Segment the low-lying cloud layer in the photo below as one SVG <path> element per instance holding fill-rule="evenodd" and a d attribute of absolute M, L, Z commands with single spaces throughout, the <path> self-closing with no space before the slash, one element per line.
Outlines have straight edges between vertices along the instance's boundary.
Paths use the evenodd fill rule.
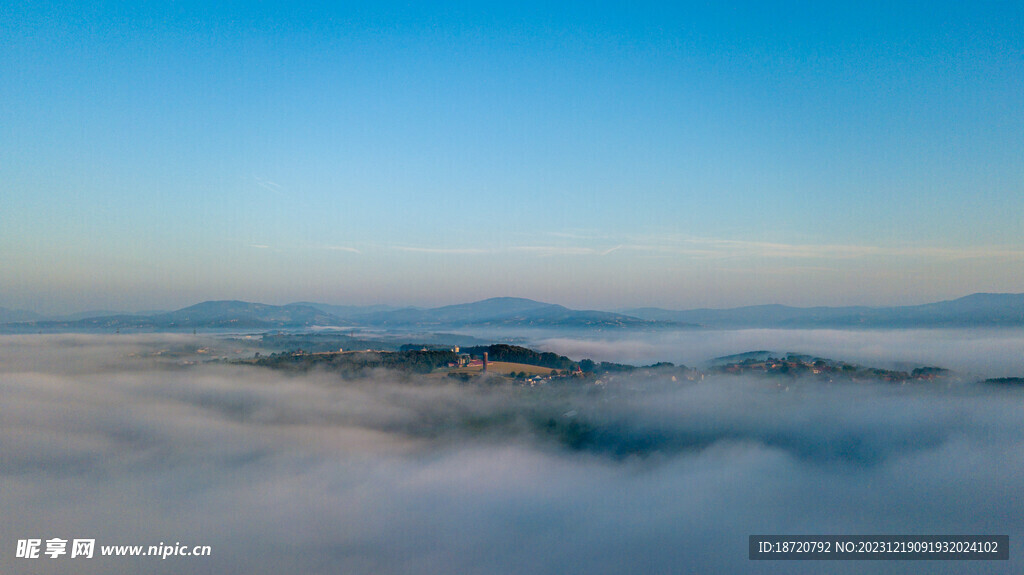
<path fill-rule="evenodd" d="M 603 339 L 588 339 L 572 336 L 564 337 L 536 336 L 536 345 L 578 359 L 588 356 L 596 360 L 641 364 L 668 361 L 698 366 L 715 357 L 755 350 L 767 350 L 780 353 L 795 352 L 861 363 L 869 366 L 886 368 L 910 365 L 935 365 L 984 378 L 995 377 L 1024 376 L 1024 331 L 1016 329 L 902 329 L 880 330 L 804 329 L 763 329 L 717 330 L 692 329 L 658 331 L 646 334 L 625 333 L 616 336 L 612 331 Z"/>
<path fill-rule="evenodd" d="M 1024 478 L 1024 390 L 975 384 L 899 386 L 717 378 L 698 383 L 635 378 L 612 385 L 535 389 L 497 385 L 461 385 L 382 372 L 364 380 L 346 382 L 328 372 L 296 375 L 247 366 L 182 363 L 203 358 L 189 351 L 204 345 L 225 346 L 184 336 L 19 336 L 0 339 L 0 573 L 624 573 L 652 572 L 849 573 L 1008 573 L 1022 570 L 1024 502 L 1018 495 Z M 1010 562 L 752 562 L 747 559 L 747 535 L 768 534 L 1010 534 Z M 95 538 L 98 545 L 210 544 L 212 557 L 14 559 L 18 538 Z"/>

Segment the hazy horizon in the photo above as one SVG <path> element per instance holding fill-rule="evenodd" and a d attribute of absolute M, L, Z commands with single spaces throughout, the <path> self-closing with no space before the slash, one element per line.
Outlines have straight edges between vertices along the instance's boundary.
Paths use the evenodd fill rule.
<path fill-rule="evenodd" d="M 497 295 L 475 300 L 455 301 L 430 305 L 405 302 L 395 302 L 353 303 L 349 301 L 320 301 L 308 300 L 272 301 L 245 300 L 237 298 L 209 299 L 196 300 L 174 307 L 158 307 L 153 305 L 135 308 L 101 308 L 95 307 L 61 308 L 49 312 L 0 304 L 0 308 L 37 313 L 44 316 L 64 316 L 96 312 L 153 313 L 174 311 L 206 302 L 235 301 L 280 306 L 296 304 L 316 304 L 320 305 L 364 307 L 381 306 L 396 308 L 413 307 L 427 309 L 452 305 L 475 303 L 492 299 L 510 298 L 515 299 L 534 299 L 519 296 Z M 787 305 L 791 307 L 877 307 L 882 308 L 918 305 L 950 301 L 973 295 L 997 293 L 1015 295 L 1020 293 L 1002 292 L 973 292 L 938 300 L 909 300 L 903 303 L 886 303 L 864 304 L 851 303 L 841 304 L 785 304 L 778 301 L 763 301 L 735 306 L 679 308 L 671 308 L 659 306 L 619 305 L 600 308 L 577 308 L 558 301 L 533 300 L 542 303 L 561 305 L 573 309 L 592 309 L 602 311 L 621 312 L 625 310 L 647 307 L 681 311 L 703 309 L 732 309 L 742 307 L 765 305 Z"/>

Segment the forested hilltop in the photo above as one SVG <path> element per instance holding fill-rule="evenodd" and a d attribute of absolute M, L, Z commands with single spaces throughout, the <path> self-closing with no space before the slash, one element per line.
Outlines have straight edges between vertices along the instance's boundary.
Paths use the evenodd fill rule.
<path fill-rule="evenodd" d="M 844 361 L 795 353 L 781 354 L 766 351 L 748 352 L 711 360 L 703 370 L 667 362 L 644 366 L 595 361 L 588 359 L 577 361 L 561 355 L 508 344 L 477 345 L 465 348 L 404 344 L 396 350 L 368 349 L 349 351 L 310 351 L 299 349 L 257 356 L 235 362 L 277 369 L 304 371 L 320 369 L 339 374 L 344 377 L 362 377 L 375 370 L 384 369 L 411 374 L 448 376 L 467 382 L 479 377 L 520 379 L 532 382 L 575 380 L 601 383 L 632 375 L 660 375 L 673 380 L 702 380 L 708 377 L 749 375 L 781 379 L 807 378 L 824 382 L 867 381 L 902 383 L 962 380 L 961 376 L 945 368 L 923 365 L 904 370 L 867 367 Z M 1004 383 L 991 379 L 989 383 Z"/>

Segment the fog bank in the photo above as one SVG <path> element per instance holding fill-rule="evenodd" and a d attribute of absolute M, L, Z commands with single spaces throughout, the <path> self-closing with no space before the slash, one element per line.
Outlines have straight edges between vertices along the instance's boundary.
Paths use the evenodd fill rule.
<path fill-rule="evenodd" d="M 649 364 L 664 360 L 699 367 L 712 358 L 756 350 L 767 350 L 782 353 L 793 352 L 849 361 L 875 367 L 892 368 L 906 364 L 939 366 L 984 378 L 1024 376 L 1024 329 L 918 329 L 882 330 L 792 329 L 695 330 L 667 330 L 642 334 L 605 332 L 601 338 L 534 334 L 534 345 L 577 359 L 588 357 L 594 360 L 636 364 Z"/>
<path fill-rule="evenodd" d="M 635 378 L 612 384 L 533 389 L 503 385 L 463 385 L 384 372 L 353 382 L 322 372 L 298 375 L 247 366 L 205 364 L 195 349 L 233 345 L 179 336 L 19 336 L 0 338 L 0 502 L 0 573 L 605 573 L 666 572 L 819 573 L 1010 573 L 1023 569 L 1024 501 L 1018 496 L 1024 477 L 1024 390 L 971 384 L 949 387 L 871 383 L 836 385 L 746 378 L 716 378 L 697 383 Z M 747 536 L 758 533 L 819 534 L 1010 534 L 1010 562 L 752 562 L 747 559 Z M 18 538 L 95 538 L 98 545 L 153 545 L 162 542 L 212 546 L 212 557 L 14 559 Z"/>

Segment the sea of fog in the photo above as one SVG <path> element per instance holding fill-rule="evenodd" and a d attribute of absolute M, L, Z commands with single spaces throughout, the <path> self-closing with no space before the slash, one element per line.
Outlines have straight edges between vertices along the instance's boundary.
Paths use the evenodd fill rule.
<path fill-rule="evenodd" d="M 529 334 L 528 343 L 578 360 L 588 356 L 595 360 L 644 365 L 664 360 L 699 368 L 715 357 L 763 349 L 783 354 L 792 352 L 859 363 L 863 365 L 888 369 L 930 365 L 951 369 L 966 376 L 976 376 L 982 378 L 1024 376 L 1024 329 L 903 329 L 899 330 L 781 329 L 694 330 L 662 330 L 644 333 L 607 331 L 598 335 L 564 334 L 537 331 Z M 494 337 L 508 336 L 501 333 L 490 333 Z"/>
<path fill-rule="evenodd" d="M 527 388 L 494 382 L 471 385 L 383 371 L 352 381 L 327 372 L 287 373 L 252 366 L 204 363 L 209 356 L 249 354 L 236 342 L 185 335 L 0 335 L 0 573 L 206 573 L 227 574 L 344 573 L 1021 573 L 1024 565 L 1024 389 L 976 383 L 893 385 L 876 382 L 829 384 L 811 381 L 720 377 L 691 382 L 639 376 L 608 384 Z M 577 358 L 644 363 L 667 361 L 697 365 L 712 357 L 755 349 L 797 351 L 880 366 L 882 362 L 922 362 L 990 376 L 1023 375 L 1021 332 L 815 332 L 753 330 L 732 332 L 677 332 L 642 338 L 537 337 L 549 349 Z M 1009 534 L 1009 562 L 796 562 L 747 560 L 750 534 Z M 96 539 L 96 557 L 16 558 L 17 541 L 28 539 Z M 100 545 L 210 545 L 209 557 L 100 557 Z"/>

